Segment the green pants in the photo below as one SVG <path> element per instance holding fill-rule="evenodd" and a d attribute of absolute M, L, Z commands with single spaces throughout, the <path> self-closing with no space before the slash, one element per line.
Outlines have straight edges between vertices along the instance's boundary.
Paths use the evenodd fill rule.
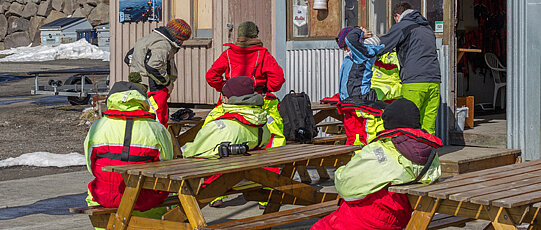
<path fill-rule="evenodd" d="M 404 98 L 410 100 L 416 104 L 420 111 L 420 116 L 422 128 L 426 130 L 431 134 L 435 134 L 435 126 L 436 118 L 438 111 L 440 100 L 440 82 L 423 82 L 421 83 L 406 83 L 402 85 L 402 94 Z"/>

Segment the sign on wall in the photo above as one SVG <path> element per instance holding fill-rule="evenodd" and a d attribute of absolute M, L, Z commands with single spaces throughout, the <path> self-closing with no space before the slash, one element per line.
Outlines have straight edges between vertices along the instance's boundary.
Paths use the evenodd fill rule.
<path fill-rule="evenodd" d="M 121 23 L 126 22 L 154 22 L 158 22 L 162 20 L 162 0 L 119 0 L 119 20 Z"/>
<path fill-rule="evenodd" d="M 297 26 L 297 27 L 301 27 L 307 24 L 307 6 L 294 5 L 293 8 L 293 24 Z"/>

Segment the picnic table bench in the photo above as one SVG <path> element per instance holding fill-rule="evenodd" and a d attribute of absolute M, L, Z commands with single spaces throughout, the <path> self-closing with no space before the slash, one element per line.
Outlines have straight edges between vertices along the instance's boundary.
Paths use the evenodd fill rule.
<path fill-rule="evenodd" d="M 524 223 L 530 225 L 529 229 L 539 229 L 541 225 L 541 216 L 539 212 L 540 206 L 536 203 L 541 201 L 541 159 L 528 162 L 494 168 L 458 175 L 448 180 L 430 185 L 390 186 L 389 191 L 398 193 L 407 194 L 410 202 L 415 211 L 406 229 L 426 229 L 436 213 L 468 218 L 487 220 L 491 222 L 494 229 L 517 229 L 516 226 Z"/>
<path fill-rule="evenodd" d="M 346 164 L 350 159 L 354 151 L 359 150 L 360 146 L 320 145 L 301 144 L 303 145 L 290 145 L 251 152 L 252 156 L 235 156 L 213 160 L 192 158 L 158 162 L 103 167 L 102 170 L 121 173 L 127 185 L 118 209 L 102 215 L 94 215 L 92 223 L 107 223 L 107 229 L 134 229 L 143 228 L 166 229 L 190 229 L 208 227 L 204 217 L 200 209 L 219 196 L 230 193 L 232 188 L 244 179 L 260 184 L 260 188 L 268 187 L 274 190 L 250 189 L 233 191 L 237 193 L 242 193 L 250 200 L 269 201 L 263 216 L 239 220 L 230 224 L 234 226 L 249 223 L 252 229 L 265 228 L 329 214 L 331 210 L 336 209 L 336 200 L 339 194 L 318 192 L 316 188 L 293 180 L 297 166 L 331 166 L 336 167 Z M 131 215 L 139 193 L 144 188 L 178 193 L 179 206 L 171 210 L 160 220 L 134 216 Z M 293 215 L 294 211 L 278 212 L 282 204 L 307 205 L 296 210 L 305 215 Z M 204 178 L 216 174 L 223 174 L 222 176 L 202 189 L 200 185 Z M 260 167 L 281 167 L 281 174 L 275 174 Z M 226 224 L 213 226 L 218 228 Z M 310 206 L 319 204 L 322 206 Z"/>

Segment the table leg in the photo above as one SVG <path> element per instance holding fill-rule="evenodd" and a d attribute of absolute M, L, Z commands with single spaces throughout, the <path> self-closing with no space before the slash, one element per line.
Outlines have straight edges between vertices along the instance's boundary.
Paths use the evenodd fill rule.
<path fill-rule="evenodd" d="M 485 211 L 487 212 L 492 222 L 492 226 L 493 226 L 495 230 L 514 230 L 518 229 L 515 226 L 516 223 L 511 219 L 511 215 L 507 212 L 507 209 L 502 207 L 498 208 L 496 207 L 484 206 Z"/>
<path fill-rule="evenodd" d="M 201 212 L 199 205 L 195 196 L 197 191 L 199 185 L 200 179 L 191 179 L 187 180 L 182 180 L 181 188 L 178 194 L 179 200 L 190 223 L 192 229 L 199 228 L 206 226 L 206 222 Z"/>
<path fill-rule="evenodd" d="M 184 146 L 185 144 L 194 140 L 198 132 L 202 127 L 204 122 L 202 120 L 200 123 L 193 127 L 177 137 L 178 142 L 180 147 Z"/>
<path fill-rule="evenodd" d="M 172 209 L 163 215 L 162 218 L 164 220 L 174 221 L 178 222 L 182 222 L 186 220 L 187 219 L 186 215 L 182 209 L 180 209 L 180 206 L 176 206 L 176 207 Z"/>
<path fill-rule="evenodd" d="M 329 180 L 330 178 L 330 177 L 325 167 L 321 166 L 316 166 L 316 169 L 320 178 L 320 181 Z"/>
<path fill-rule="evenodd" d="M 181 127 L 176 125 L 171 125 L 168 127 L 168 131 L 170 132 L 172 140 L 174 154 L 174 158 L 178 158 L 182 157 L 180 149 L 181 147 L 177 138 L 176 137 L 180 131 Z"/>
<path fill-rule="evenodd" d="M 265 214 L 276 212 L 278 212 L 280 208 L 283 195 L 282 192 L 275 190 L 271 190 L 269 196 L 267 207 L 265 208 L 264 213 Z M 280 174 L 280 175 L 288 177 L 291 179 L 293 179 L 295 172 L 295 167 L 291 164 L 286 164 L 283 168 Z"/>
<path fill-rule="evenodd" d="M 532 219 L 528 228 L 528 230 L 541 230 L 541 215 L 540 211 L 541 207 L 540 209 L 539 207 L 535 209 L 533 218 Z"/>
<path fill-rule="evenodd" d="M 417 200 L 414 208 L 414 212 L 405 230 L 423 230 L 428 229 L 428 227 L 440 203 L 440 199 L 436 199 L 428 197 L 420 196 Z"/>
<path fill-rule="evenodd" d="M 123 230 L 127 229 L 134 207 L 140 193 L 140 191 L 144 182 L 144 176 L 129 176 L 127 180 L 127 185 L 123 194 L 122 199 L 119 205 L 119 207 L 113 219 L 110 219 L 108 226 L 108 229 L 118 230 Z"/>

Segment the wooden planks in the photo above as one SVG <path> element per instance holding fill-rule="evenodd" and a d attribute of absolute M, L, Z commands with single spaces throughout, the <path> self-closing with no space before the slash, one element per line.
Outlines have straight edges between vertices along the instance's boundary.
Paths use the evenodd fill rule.
<path fill-rule="evenodd" d="M 299 208 L 292 209 L 275 213 L 272 213 L 259 216 L 242 219 L 208 226 L 203 229 L 258 229 L 269 228 L 274 226 L 278 226 L 324 216 L 329 214 L 338 208 L 337 201 L 330 201 L 322 203 Z"/>
<path fill-rule="evenodd" d="M 406 193 L 411 195 L 424 196 L 441 199 L 447 199 L 462 202 L 470 202 L 474 204 L 495 206 L 506 208 L 512 208 L 535 203 L 541 201 L 541 160 L 537 160 L 524 163 L 496 168 L 465 174 L 443 182 L 432 185 L 415 185 L 399 187 L 390 187 L 390 191 L 401 193 Z"/>

